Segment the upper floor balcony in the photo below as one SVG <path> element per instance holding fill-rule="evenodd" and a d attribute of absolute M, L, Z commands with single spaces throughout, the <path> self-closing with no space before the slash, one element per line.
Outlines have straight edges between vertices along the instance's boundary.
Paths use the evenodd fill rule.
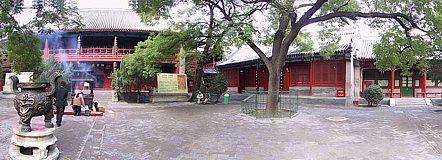
<path fill-rule="evenodd" d="M 135 50 L 133 49 L 128 49 L 116 48 L 118 49 L 110 48 L 83 48 L 79 49 L 57 49 L 47 50 L 47 54 L 46 52 L 44 56 L 55 55 L 56 59 L 61 62 L 70 61 L 102 61 L 117 62 L 121 61 L 122 58 L 130 54 L 133 54 Z M 45 50 L 42 51 L 45 52 Z"/>
<path fill-rule="evenodd" d="M 122 58 L 135 52 L 135 49 L 131 49 L 117 48 L 118 49 L 110 48 L 83 48 L 79 49 L 48 49 L 46 54 L 44 49 L 42 52 L 44 53 L 45 58 L 49 57 L 51 55 L 55 55 L 57 61 L 62 62 L 76 62 L 74 61 L 83 62 L 98 62 L 96 61 L 105 62 L 121 62 Z M 175 58 L 171 60 L 164 60 L 159 63 L 168 64 L 173 64 L 178 63 L 178 61 L 175 56 Z"/>

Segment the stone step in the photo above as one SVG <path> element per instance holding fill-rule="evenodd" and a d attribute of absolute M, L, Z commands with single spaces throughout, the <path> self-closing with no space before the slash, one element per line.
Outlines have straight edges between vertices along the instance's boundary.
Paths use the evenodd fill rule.
<path fill-rule="evenodd" d="M 421 106 L 432 105 L 430 100 L 427 98 L 428 99 L 422 98 L 393 98 L 395 99 L 390 99 L 390 106 Z"/>

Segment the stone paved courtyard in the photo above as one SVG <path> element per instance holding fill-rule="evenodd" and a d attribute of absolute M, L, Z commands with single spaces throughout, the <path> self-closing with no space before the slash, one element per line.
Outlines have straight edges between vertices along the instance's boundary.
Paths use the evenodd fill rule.
<path fill-rule="evenodd" d="M 189 103 L 129 104 L 121 102 L 99 102 L 101 106 L 106 106 L 107 113 L 102 117 L 83 117 L 65 116 L 61 127 L 56 130 L 57 144 L 62 153 L 60 159 L 72 160 L 83 159 L 122 159 L 126 160 L 149 159 L 248 159 L 252 160 L 265 159 L 291 160 L 296 159 L 371 159 L 375 160 L 402 159 L 420 159 L 424 160 L 442 159 L 442 112 L 435 112 L 433 107 L 386 107 L 368 108 L 329 106 L 300 106 L 299 115 L 291 119 L 265 120 L 256 120 L 239 113 L 239 102 L 229 105 L 197 105 Z M 0 159 L 9 159 L 7 153 L 12 132 L 10 127 L 19 121 L 12 104 L 11 96 L 0 95 Z M 42 123 L 42 118 L 35 118 L 32 123 Z"/>

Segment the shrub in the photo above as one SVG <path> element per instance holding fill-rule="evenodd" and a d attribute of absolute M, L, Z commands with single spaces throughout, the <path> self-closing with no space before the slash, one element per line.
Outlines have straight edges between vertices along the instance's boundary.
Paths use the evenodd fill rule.
<path fill-rule="evenodd" d="M 217 74 L 208 82 L 207 87 L 207 91 L 213 95 L 217 95 L 219 97 L 216 97 L 216 102 L 214 103 L 217 103 L 219 98 L 222 94 L 223 93 L 227 91 L 227 81 L 224 75 L 222 74 Z"/>
<path fill-rule="evenodd" d="M 379 102 L 383 100 L 384 96 L 383 90 L 377 85 L 372 85 L 368 87 L 364 90 L 364 97 L 368 102 L 369 106 L 377 106 Z"/>

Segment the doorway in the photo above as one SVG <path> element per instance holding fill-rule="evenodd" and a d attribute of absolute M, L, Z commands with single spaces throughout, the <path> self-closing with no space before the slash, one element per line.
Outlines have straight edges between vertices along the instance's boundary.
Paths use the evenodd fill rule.
<path fill-rule="evenodd" d="M 402 96 L 406 97 L 410 97 L 413 96 L 413 78 L 411 77 L 402 77 Z"/>

